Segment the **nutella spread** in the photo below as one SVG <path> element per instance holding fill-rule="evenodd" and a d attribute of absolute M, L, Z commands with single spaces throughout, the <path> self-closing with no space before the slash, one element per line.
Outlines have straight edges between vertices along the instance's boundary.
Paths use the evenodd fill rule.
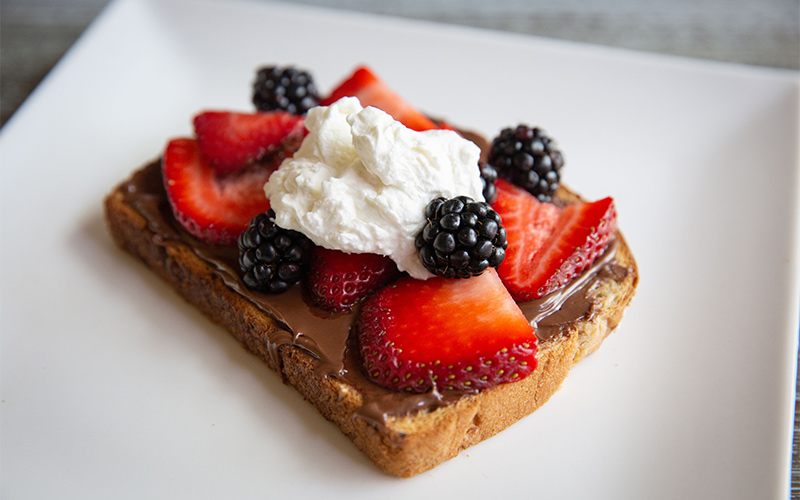
<path fill-rule="evenodd" d="M 280 366 L 279 347 L 289 344 L 302 348 L 315 358 L 317 372 L 326 376 L 334 377 L 353 387 L 362 394 L 364 403 L 355 415 L 375 425 L 382 425 L 389 416 L 403 416 L 422 409 L 428 410 L 454 403 L 470 393 L 454 391 L 434 391 L 417 395 L 394 392 L 374 384 L 363 375 L 355 342 L 355 335 L 351 335 L 358 313 L 357 309 L 349 313 L 329 314 L 304 301 L 302 287 L 296 286 L 281 295 L 264 294 L 246 287 L 240 278 L 237 248 L 209 245 L 194 238 L 184 231 L 172 215 L 163 185 L 159 162 L 154 162 L 136 173 L 125 183 L 126 202 L 137 210 L 147 221 L 154 242 L 162 247 L 181 246 L 188 248 L 215 270 L 216 275 L 231 289 L 273 319 L 282 327 L 275 330 L 267 340 L 267 350 L 274 366 Z M 519 304 L 528 320 L 536 327 L 540 343 L 561 334 L 562 325 L 591 316 L 595 307 L 591 293 L 601 277 L 610 276 L 622 279 L 629 270 L 616 264 L 615 257 L 616 244 L 612 243 L 604 255 L 600 258 L 568 287 L 546 297 Z"/>

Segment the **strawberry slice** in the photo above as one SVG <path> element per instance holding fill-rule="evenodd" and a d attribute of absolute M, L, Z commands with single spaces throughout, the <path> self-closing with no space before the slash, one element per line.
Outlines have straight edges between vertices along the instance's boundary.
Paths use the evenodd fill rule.
<path fill-rule="evenodd" d="M 395 264 L 390 258 L 375 254 L 352 254 L 316 246 L 312 251 L 307 277 L 308 289 L 315 304 L 330 312 L 338 312 L 351 310 L 353 306 L 365 298 L 369 293 L 382 287 L 399 274 Z"/>
<path fill-rule="evenodd" d="M 212 244 L 230 245 L 235 244 L 240 232 L 247 228 L 250 219 L 257 214 L 266 211 L 270 206 L 262 188 L 276 165 L 267 166 L 256 164 L 233 174 L 221 175 L 212 168 L 193 139 L 180 138 L 171 140 L 167 145 L 162 161 L 162 170 L 164 183 L 175 218 L 193 235 Z"/>
<path fill-rule="evenodd" d="M 421 281 L 404 276 L 395 283 L 380 290 L 364 302 L 357 326 L 361 353 L 367 375 L 378 384 L 396 391 L 423 392 L 433 387 L 437 389 L 477 390 L 523 379 L 536 368 L 536 352 L 538 344 L 534 330 L 505 288 L 494 269 L 490 269 L 480 275 L 462 281 L 436 277 Z"/>
<path fill-rule="evenodd" d="M 561 209 L 552 204 L 539 202 L 535 197 L 523 189 L 501 179 L 496 182 L 497 197 L 492 206 L 501 216 L 508 235 L 505 261 L 496 269 L 512 296 L 520 302 L 541 297 L 564 286 L 593 263 L 596 258 L 604 251 L 616 230 L 617 224 L 615 205 L 612 198 L 605 198 L 598 201 L 577 203 Z"/>
<path fill-rule="evenodd" d="M 391 89 L 382 81 L 366 65 L 357 68 L 353 74 L 339 85 L 328 97 L 321 100 L 320 105 L 329 105 L 344 97 L 357 97 L 363 107 L 371 106 L 376 107 L 386 112 L 409 128 L 420 131 L 438 128 L 434 122 L 407 102 Z"/>
<path fill-rule="evenodd" d="M 260 159 L 265 155 L 279 148 L 288 138 L 303 137 L 306 133 L 303 117 L 281 111 L 250 113 L 242 113 L 222 111 L 206 111 L 197 115 L 193 121 L 199 149 L 207 156 L 210 166 L 222 174 L 236 171 Z"/>

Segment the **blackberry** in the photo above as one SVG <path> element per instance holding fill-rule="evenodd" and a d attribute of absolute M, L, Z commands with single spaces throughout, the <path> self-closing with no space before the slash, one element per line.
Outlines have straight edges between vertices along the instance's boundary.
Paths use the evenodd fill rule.
<path fill-rule="evenodd" d="M 275 212 L 270 208 L 266 213 L 259 214 L 252 218 L 248 228 L 241 233 L 238 240 L 240 269 L 243 273 L 243 280 L 248 287 L 269 293 L 281 293 L 300 280 L 304 274 L 313 244 L 305 235 L 296 231 L 284 229 L 275 224 Z"/>
<path fill-rule="evenodd" d="M 480 170 L 480 174 L 483 187 L 482 193 L 486 202 L 491 204 L 495 201 L 497 194 L 495 183 L 498 177 L 497 171 L 493 166 L 485 162 L 481 161 L 478 163 Z"/>
<path fill-rule="evenodd" d="M 299 70 L 291 66 L 287 67 L 270 66 L 259 69 L 253 87 L 253 103 L 258 110 L 263 111 L 283 110 L 296 115 L 304 115 L 310 108 L 319 105 L 319 95 L 312 77 L 308 72 Z"/>
<path fill-rule="evenodd" d="M 460 196 L 455 198 L 447 199 L 440 197 L 434 199 L 427 206 L 425 212 L 427 222 L 424 228 L 416 237 L 415 244 L 423 264 L 431 273 L 448 278 L 466 278 L 479 275 L 489 267 L 497 267 L 504 259 L 507 246 L 506 233 L 499 215 L 486 202 L 477 202 L 467 196 Z"/>
<path fill-rule="evenodd" d="M 531 128 L 525 125 L 518 125 L 515 129 L 509 128 L 503 129 L 499 135 L 493 140 L 488 161 L 497 171 L 499 176 L 525 189 L 534 195 L 542 202 L 550 202 L 560 182 L 560 170 L 564 164 L 564 159 L 555 142 L 542 130 L 538 128 Z"/>

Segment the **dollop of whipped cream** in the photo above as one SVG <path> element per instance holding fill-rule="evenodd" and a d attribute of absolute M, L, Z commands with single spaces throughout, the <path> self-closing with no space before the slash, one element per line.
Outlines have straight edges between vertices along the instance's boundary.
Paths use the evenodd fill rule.
<path fill-rule="evenodd" d="M 475 144 L 448 130 L 413 131 L 375 107 L 362 108 L 357 98 L 345 97 L 329 106 L 312 108 L 307 114 L 305 123 L 309 132 L 298 151 L 272 174 L 264 189 L 276 214 L 276 223 L 282 227 L 302 232 L 317 245 L 350 253 L 375 253 L 390 257 L 401 270 L 419 280 L 433 276 L 422 266 L 414 241 L 426 222 L 424 212 L 428 203 L 438 195 L 449 198 L 462 195 L 484 201 L 478 163 L 480 152 Z"/>

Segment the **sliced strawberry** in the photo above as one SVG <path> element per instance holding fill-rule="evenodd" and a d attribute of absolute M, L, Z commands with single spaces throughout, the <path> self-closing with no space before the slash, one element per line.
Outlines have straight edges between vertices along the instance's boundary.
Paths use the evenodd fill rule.
<path fill-rule="evenodd" d="M 438 128 L 436 124 L 425 115 L 416 109 L 402 98 L 382 81 L 366 66 L 361 66 L 348 78 L 337 87 L 328 97 L 321 100 L 320 105 L 329 105 L 344 97 L 357 97 L 363 107 L 371 106 L 376 107 L 386 112 L 409 128 L 420 131 Z"/>
<path fill-rule="evenodd" d="M 301 137 L 305 134 L 304 120 L 302 116 L 293 115 L 287 112 L 279 111 L 251 113 L 241 113 L 222 111 L 207 111 L 197 115 L 193 121 L 199 149 L 207 156 L 210 166 L 221 173 L 229 173 L 240 169 L 260 159 L 266 154 L 275 150 L 288 138 Z"/>
<path fill-rule="evenodd" d="M 317 305 L 330 312 L 339 312 L 349 310 L 373 291 L 383 286 L 399 274 L 396 265 L 390 258 L 375 254 L 351 254 L 336 250 L 315 247 L 312 252 L 307 277 L 308 289 L 312 298 Z"/>
<path fill-rule="evenodd" d="M 498 269 L 499 274 L 512 296 L 519 302 L 541 297 L 564 286 L 594 262 L 607 246 L 617 227 L 616 211 L 612 197 L 593 202 L 576 203 L 561 209 L 549 203 L 542 203 L 525 190 L 501 179 L 496 182 L 497 198 L 492 206 L 501 216 L 507 232 L 508 246 L 505 259 Z"/>
<path fill-rule="evenodd" d="M 431 388 L 464 390 L 483 389 L 523 379 L 536 368 L 537 340 L 534 330 L 505 288 L 493 268 L 480 275 L 462 281 L 436 277 L 421 281 L 405 277 L 377 292 L 364 302 L 357 326 L 361 353 L 367 375 L 378 384 L 397 391 L 423 392 Z"/>
<path fill-rule="evenodd" d="M 164 184 L 176 219 L 193 235 L 212 244 L 234 245 L 240 233 L 247 228 L 250 219 L 257 214 L 265 211 L 271 207 L 262 187 L 276 165 L 268 166 L 257 164 L 232 174 L 222 175 L 213 170 L 193 139 L 180 138 L 169 141 L 162 160 Z"/>

